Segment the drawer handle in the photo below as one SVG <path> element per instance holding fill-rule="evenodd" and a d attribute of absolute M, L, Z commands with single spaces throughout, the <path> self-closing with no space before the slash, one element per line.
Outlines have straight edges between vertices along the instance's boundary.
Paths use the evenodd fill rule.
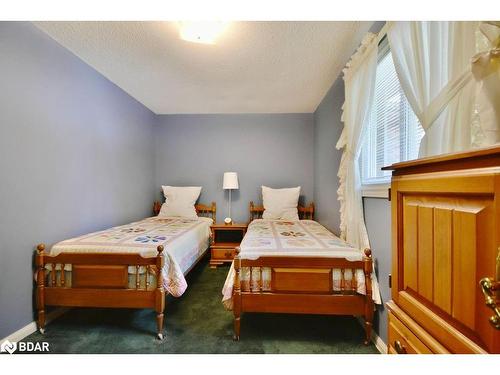
<path fill-rule="evenodd" d="M 492 278 L 485 277 L 480 280 L 480 285 L 485 298 L 485 302 L 486 306 L 490 308 L 494 313 L 489 319 L 492 326 L 498 330 L 500 330 L 500 306 L 497 306 L 497 302 L 496 302 L 500 292 L 500 246 L 498 252 L 496 259 L 496 275 L 497 281 Z"/>
<path fill-rule="evenodd" d="M 402 343 L 398 340 L 395 340 L 394 343 L 394 347 L 397 353 L 400 354 L 407 354 L 407 351 L 405 346 L 401 344 Z"/>
<path fill-rule="evenodd" d="M 227 251 L 225 254 L 225 257 L 228 258 L 232 257 L 232 252 L 231 251 Z"/>
<path fill-rule="evenodd" d="M 494 328 L 500 330 L 500 307 L 496 303 L 494 294 L 497 289 L 500 289 L 500 282 L 495 281 L 491 278 L 484 278 L 479 281 L 485 298 L 485 305 L 492 309 L 494 313 L 489 319 L 490 322 Z"/>

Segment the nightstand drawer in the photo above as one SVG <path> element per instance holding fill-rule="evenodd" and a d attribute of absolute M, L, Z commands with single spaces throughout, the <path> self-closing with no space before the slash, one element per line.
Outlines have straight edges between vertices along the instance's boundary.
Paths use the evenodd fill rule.
<path fill-rule="evenodd" d="M 235 254 L 235 249 L 233 248 L 212 248 L 212 252 L 211 253 L 212 259 L 228 260 L 232 260 L 234 258 Z"/>

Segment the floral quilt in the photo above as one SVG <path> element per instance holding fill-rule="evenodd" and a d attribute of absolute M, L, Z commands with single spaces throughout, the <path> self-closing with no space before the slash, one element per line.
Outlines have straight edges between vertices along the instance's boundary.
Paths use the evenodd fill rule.
<path fill-rule="evenodd" d="M 193 218 L 169 217 L 156 216 L 139 221 L 73 238 L 55 244 L 50 250 L 50 255 L 57 255 L 61 253 L 108 253 L 112 252 L 127 253 L 138 253 L 145 257 L 155 257 L 157 253 L 157 245 L 164 245 L 165 265 L 162 271 L 164 286 L 167 292 L 177 297 L 183 294 L 187 287 L 187 283 L 183 275 L 207 248 L 209 243 L 211 219 L 203 217 Z M 65 270 L 71 270 L 71 265 L 66 265 Z M 135 267 L 131 267 L 129 272 L 135 272 Z"/>
<path fill-rule="evenodd" d="M 240 246 L 240 258 L 254 260 L 262 256 L 310 256 L 321 257 L 344 258 L 351 261 L 358 261 L 363 259 L 363 254 L 361 250 L 353 247 L 317 222 L 312 220 L 291 221 L 258 219 L 250 223 L 246 234 Z M 249 285 L 249 288 L 256 287 L 266 290 L 271 285 L 271 270 L 265 267 L 261 270 L 254 267 L 252 271 L 252 278 L 250 278 L 250 270 L 242 268 L 241 273 L 242 285 L 245 286 L 247 279 L 260 284 L 257 286 Z M 234 268 L 232 264 L 223 289 L 223 303 L 230 308 L 234 279 Z M 366 290 L 363 270 L 357 270 L 354 275 L 347 269 L 344 276 L 348 283 L 355 276 L 358 293 L 365 294 Z M 341 270 L 333 269 L 333 282 L 334 290 L 340 290 Z M 376 303 L 380 303 L 380 297 L 375 277 L 373 277 L 373 295 Z"/>

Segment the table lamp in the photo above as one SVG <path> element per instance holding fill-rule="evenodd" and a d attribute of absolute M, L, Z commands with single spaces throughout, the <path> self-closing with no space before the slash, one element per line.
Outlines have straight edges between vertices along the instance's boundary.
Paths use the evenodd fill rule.
<path fill-rule="evenodd" d="M 229 224 L 228 225 L 232 223 L 231 214 L 231 191 L 234 189 L 239 189 L 238 178 L 237 173 L 235 172 L 226 172 L 224 173 L 223 182 L 223 189 L 225 190 L 229 190 L 229 206 L 228 215 L 229 216 L 224 219 L 225 224 Z"/>

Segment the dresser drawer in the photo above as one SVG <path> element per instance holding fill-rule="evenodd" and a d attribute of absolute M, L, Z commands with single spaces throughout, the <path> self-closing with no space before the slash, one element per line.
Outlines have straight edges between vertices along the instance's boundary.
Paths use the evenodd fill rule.
<path fill-rule="evenodd" d="M 234 258 L 235 254 L 235 249 L 233 248 L 212 248 L 212 254 L 211 252 L 212 259 L 228 260 L 232 260 Z"/>
<path fill-rule="evenodd" d="M 389 311 L 389 333 L 388 352 L 391 354 L 430 354 L 433 352 L 421 341 L 398 319 Z"/>

